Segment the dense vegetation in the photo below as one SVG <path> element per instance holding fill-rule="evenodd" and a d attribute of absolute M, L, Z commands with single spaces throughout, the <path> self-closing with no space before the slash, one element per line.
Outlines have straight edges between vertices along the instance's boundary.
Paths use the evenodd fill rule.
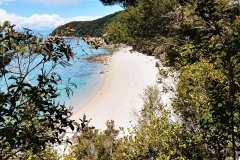
<path fill-rule="evenodd" d="M 137 1 L 135 0 L 99 0 L 105 5 L 120 5 L 124 7 L 131 6 L 137 6 Z"/>
<path fill-rule="evenodd" d="M 171 76 L 177 76 L 178 81 L 176 95 L 172 102 L 172 108 L 165 108 L 161 103 L 161 93 L 157 88 L 153 87 L 148 88 L 143 97 L 144 105 L 141 111 L 137 115 L 137 124 L 133 126 L 134 130 L 128 135 L 121 139 L 116 139 L 115 134 L 106 135 L 105 132 L 101 133 L 89 131 L 90 138 L 80 138 L 77 143 L 73 146 L 71 155 L 78 159 L 86 158 L 93 159 L 235 159 L 239 158 L 240 148 L 240 87 L 239 83 L 240 79 L 240 2 L 232 0 L 196 0 L 176 1 L 168 0 L 137 0 L 137 6 L 128 6 L 125 11 L 117 15 L 115 19 L 108 25 L 107 34 L 108 38 L 112 39 L 112 43 L 125 43 L 132 46 L 136 49 L 151 55 L 158 57 L 162 57 L 164 64 L 171 68 L 167 72 L 161 69 L 159 73 L 166 77 Z M 83 147 L 81 144 L 88 144 L 92 148 L 84 151 L 85 154 L 77 155 Z M 179 121 L 172 121 L 173 117 Z"/>
<path fill-rule="evenodd" d="M 134 114 L 137 122 L 133 127 L 133 131 L 121 138 L 117 137 L 120 131 L 114 128 L 114 121 L 108 121 L 106 130 L 101 132 L 86 125 L 82 131 L 74 137 L 73 145 L 70 147 L 69 154 L 65 155 L 65 159 L 180 159 L 238 159 L 240 152 L 240 52 L 240 2 L 233 0 L 136 0 L 137 6 L 126 6 L 126 10 L 120 13 L 108 24 L 106 29 L 107 37 L 114 43 L 125 43 L 145 53 L 161 57 L 168 70 L 161 69 L 159 73 L 165 77 L 172 76 L 178 80 L 176 94 L 171 108 L 166 108 L 161 102 L 161 93 L 157 87 L 148 87 L 142 96 L 144 104 L 142 109 Z M 58 159 L 55 154 L 49 154 L 49 150 L 40 151 L 30 142 L 35 142 L 43 148 L 47 138 L 52 138 L 56 141 L 59 137 L 52 137 L 58 127 L 66 127 L 65 123 L 61 124 L 63 119 L 71 128 L 71 123 L 65 117 L 59 121 L 52 121 L 51 116 L 41 117 L 42 105 L 48 107 L 54 105 L 46 99 L 54 95 L 54 87 L 42 88 L 34 95 L 40 95 L 34 98 L 31 96 L 37 88 L 33 87 L 26 82 L 21 81 L 23 77 L 13 78 L 17 85 L 9 86 L 6 94 L 2 91 L 1 102 L 0 119 L 0 130 L 11 129 L 10 134 L 0 135 L 1 155 L 3 159 L 16 151 L 32 149 L 32 151 L 23 152 L 22 156 L 28 155 L 33 156 L 32 152 L 36 152 L 40 155 L 48 155 Z M 16 34 L 11 32 L 12 27 L 8 26 L 4 33 L 9 33 L 1 43 L 2 53 L 12 53 L 12 48 L 16 47 L 15 51 L 20 52 L 18 46 L 23 45 L 22 49 L 28 48 L 22 43 L 18 43 Z M 3 77 L 8 73 L 5 68 L 12 59 L 4 55 L 5 59 L 1 63 L 1 73 Z M 54 82 L 54 77 L 43 76 L 39 78 L 39 86 Z M 28 45 L 36 47 L 34 51 L 42 51 L 37 49 L 39 43 L 30 37 Z M 44 45 L 46 53 L 50 53 L 52 40 Z M 15 131 L 20 131 L 29 137 L 24 141 L 20 139 L 22 134 Z M 31 117 L 26 121 L 22 115 L 24 113 Z M 50 57 L 51 60 L 59 60 L 59 57 Z M 60 116 L 56 110 L 56 120 Z M 41 118 L 45 118 L 47 120 L 41 123 Z M 69 59 L 70 54 L 63 54 Z M 26 149 L 25 144 L 32 144 Z M 27 129 L 34 134 L 29 135 Z M 21 102 L 31 102 L 32 105 L 28 103 L 18 103 Z M 82 122 L 88 122 L 85 117 Z M 49 88 L 52 92 L 47 95 Z M 37 124 L 44 124 L 36 128 Z M 23 106 L 30 105 L 27 109 Z M 12 119 L 7 121 L 8 116 Z M 41 134 L 43 130 L 48 131 Z M 32 115 L 39 118 L 32 118 Z M 47 125 L 48 122 L 55 122 Z M 41 94 L 36 94 L 42 90 Z M 51 125 L 57 123 L 55 127 Z M 35 113 L 29 115 L 26 113 Z M 19 97 L 23 98 L 14 100 Z"/>
<path fill-rule="evenodd" d="M 69 36 L 73 36 L 80 37 L 84 36 L 85 37 L 89 35 L 92 37 L 101 37 L 105 34 L 104 30 L 107 24 L 111 22 L 112 20 L 119 12 L 116 12 L 116 13 L 108 15 L 104 17 L 91 21 L 78 21 L 70 22 L 61 26 L 57 27 L 51 34 L 52 35 L 61 35 L 61 31 L 65 29 L 70 25 L 71 25 L 71 28 L 75 30 L 75 32 L 67 33 L 62 35 Z"/>
<path fill-rule="evenodd" d="M 22 31 L 15 30 L 15 25 L 12 25 L 7 21 L 0 25 L 0 76 L 1 80 L 0 97 L 0 159 L 19 159 L 22 157 L 26 157 L 22 159 L 28 159 L 28 157 L 37 157 L 33 154 L 44 151 L 38 155 L 42 155 L 46 154 L 52 156 L 51 149 L 48 148 L 54 144 L 71 143 L 68 138 L 63 138 L 67 128 L 81 130 L 78 124 L 69 119 L 71 115 L 71 108 L 57 102 L 56 98 L 60 95 L 58 85 L 61 81 L 61 77 L 54 70 L 57 66 L 61 65 L 65 67 L 70 65 L 68 62 L 74 55 L 70 46 L 65 40 L 57 37 L 53 38 L 48 38 L 44 40 L 29 29 L 25 29 Z M 74 86 L 69 79 L 66 88 L 60 88 L 65 89 L 69 96 L 71 92 L 70 86 Z M 35 82 L 31 81 L 33 74 L 36 69 Z M 71 30 L 66 30 L 63 32 L 67 32 Z"/>

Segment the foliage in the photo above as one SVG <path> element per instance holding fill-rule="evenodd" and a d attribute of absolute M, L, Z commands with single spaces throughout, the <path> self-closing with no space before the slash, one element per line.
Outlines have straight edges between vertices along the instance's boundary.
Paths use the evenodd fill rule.
<path fill-rule="evenodd" d="M 126 24 L 130 15 L 125 11 L 123 11 L 114 18 L 112 22 L 107 25 L 108 29 L 107 27 L 106 34 L 107 32 L 106 38 L 110 40 L 110 42 L 116 44 L 120 42 L 122 43 L 126 42 L 125 43 L 131 40 L 131 37 L 127 36 L 130 34 L 128 30 L 128 26 Z"/>
<path fill-rule="evenodd" d="M 108 36 L 115 43 L 119 43 L 123 42 L 135 47 L 133 48 L 149 55 L 153 54 L 154 50 L 160 45 L 164 43 L 161 37 L 168 36 L 171 32 L 170 28 L 174 25 L 173 19 L 176 18 L 173 11 L 178 7 L 176 1 L 169 1 L 151 0 L 145 1 L 141 0 L 137 0 L 138 6 L 136 7 L 128 7 L 125 11 L 120 13 L 108 26 L 107 30 Z"/>
<path fill-rule="evenodd" d="M 51 147 L 47 147 L 46 149 L 42 151 L 35 154 L 30 150 L 24 152 L 18 155 L 13 157 L 13 159 L 20 160 L 18 159 L 27 160 L 60 160 L 60 158 L 55 150 Z"/>
<path fill-rule="evenodd" d="M 220 0 L 212 2 L 203 0 L 193 5 L 188 3 L 185 3 L 195 9 L 190 15 L 184 14 L 186 21 L 181 24 L 185 31 L 183 36 L 188 37 L 188 43 L 183 44 L 185 51 L 178 50 L 178 55 L 176 64 L 180 69 L 181 74 L 178 86 L 178 95 L 173 106 L 178 114 L 182 116 L 184 124 L 195 132 L 202 133 L 204 137 L 208 138 L 204 145 L 213 155 L 214 159 L 222 159 L 231 158 L 236 159 L 239 152 L 239 131 L 240 125 L 239 118 L 239 93 L 240 89 L 238 84 L 239 80 L 239 55 L 240 51 L 239 36 L 240 27 L 239 18 L 237 14 L 237 5 L 234 1 Z M 187 20 L 192 19 L 195 17 L 193 23 L 190 24 Z"/>
<path fill-rule="evenodd" d="M 61 81 L 61 77 L 53 71 L 58 65 L 67 66 L 70 64 L 68 62 L 74 55 L 70 46 L 65 40 L 57 37 L 51 38 L 48 37 L 44 42 L 40 36 L 40 38 L 29 29 L 23 29 L 23 31 L 15 30 L 14 25 L 12 25 L 6 21 L 0 27 L 0 71 L 1 83 L 5 84 L 0 90 L 0 159 L 9 159 L 9 158 L 17 155 L 26 150 L 31 150 L 33 154 L 45 149 L 48 144 L 59 144 L 65 142 L 69 142 L 69 140 L 62 138 L 68 127 L 74 129 L 73 121 L 68 119 L 71 115 L 71 108 L 67 108 L 64 104 L 55 103 L 55 100 L 59 95 L 58 85 Z M 74 85 L 68 80 L 69 83 L 66 88 L 67 93 L 70 94 L 71 92 L 69 85 Z M 33 72 L 37 70 L 40 71 L 35 75 Z M 35 78 L 34 82 L 29 78 Z M 72 30 L 64 30 L 67 32 Z"/>
<path fill-rule="evenodd" d="M 104 17 L 91 21 L 78 21 L 70 22 L 61 26 L 57 27 L 51 34 L 52 35 L 62 35 L 61 31 L 66 29 L 70 24 L 72 29 L 73 28 L 75 31 L 76 32 L 72 32 L 64 34 L 63 35 L 64 36 L 72 36 L 81 37 L 85 37 L 89 35 L 93 37 L 102 37 L 104 34 L 104 29 L 107 24 L 118 14 L 120 13 L 118 12 L 116 12 L 116 13 L 108 15 Z"/>
<path fill-rule="evenodd" d="M 176 96 L 173 101 L 171 111 L 166 109 L 161 103 L 161 93 L 154 87 L 149 87 L 145 92 L 143 97 L 144 105 L 141 111 L 136 114 L 136 123 L 129 134 L 120 139 L 117 138 L 118 132 L 114 128 L 113 120 L 107 122 L 108 129 L 102 132 L 87 127 L 82 130 L 81 134 L 76 136 L 74 144 L 66 158 L 71 159 L 237 159 L 240 151 L 240 123 L 239 119 L 240 107 L 240 87 L 239 83 L 240 68 L 239 63 L 240 59 L 240 30 L 239 5 L 237 1 L 231 0 L 216 0 L 212 1 L 206 0 L 181 0 L 177 1 L 163 0 L 137 0 L 137 6 L 127 6 L 125 11 L 119 13 L 107 27 L 106 36 L 114 43 L 126 43 L 147 54 L 154 54 L 157 58 L 162 54 L 166 55 L 165 64 L 171 65 L 179 73 Z M 0 124 L 1 130 L 11 129 L 10 134 L 0 135 L 3 159 L 10 155 L 13 147 L 28 149 L 21 145 L 36 142 L 44 147 L 45 142 L 52 140 L 52 131 L 56 132 L 56 126 L 64 129 L 68 126 L 73 127 L 71 121 L 67 120 L 68 114 L 64 118 L 60 118 L 61 122 L 57 121 L 50 116 L 45 116 L 44 122 L 35 117 L 42 117 L 43 110 L 34 111 L 46 102 L 46 107 L 53 105 L 47 97 L 54 98 L 56 91 L 53 86 L 48 89 L 43 87 L 42 84 L 54 83 L 56 78 L 45 76 L 43 81 L 39 79 L 39 85 L 32 86 L 27 80 L 24 73 L 20 78 L 9 77 L 18 85 L 8 87 L 7 93 L 3 92 L 0 100 L 2 106 Z M 44 45 L 36 45 L 30 36 L 28 46 L 36 46 L 33 53 L 45 53 L 45 61 L 52 60 L 56 63 L 67 64 L 60 61 L 64 57 L 71 58 L 71 50 L 66 49 L 63 54 L 51 56 L 47 53 L 55 53 L 51 44 L 56 42 L 53 38 Z M 20 55 L 15 53 L 2 55 L 1 68 L 2 77 L 8 79 L 9 70 L 5 67 L 10 66 L 15 54 Z M 7 34 L 12 40 L 1 39 L 1 53 L 10 53 L 16 42 L 14 34 Z M 25 109 L 29 114 L 27 124 L 22 123 L 18 115 L 25 113 Z M 20 48 L 14 48 L 19 53 L 25 53 L 27 48 L 25 43 L 19 43 Z M 45 129 L 44 136 L 40 137 L 31 137 L 28 133 L 42 133 Z M 31 131 L 21 134 L 15 131 L 24 131 L 22 125 Z M 13 27 L 9 25 L 2 35 L 10 32 Z M 103 1 L 110 4 L 118 3 L 121 1 Z M 7 97 L 23 97 L 23 99 L 15 100 Z M 23 134 L 28 135 L 28 139 L 20 139 Z M 26 98 L 34 95 L 33 102 Z M 37 86 L 41 86 L 41 94 L 39 90 L 34 90 Z M 173 116 L 177 116 L 178 122 L 173 121 Z M 52 118 L 51 124 L 56 123 L 56 125 L 47 126 Z M 57 125 L 64 120 L 66 125 Z M 33 143 L 30 149 L 37 150 Z M 63 109 L 58 112 L 67 113 L 69 112 Z M 54 136 L 53 140 L 58 141 L 59 137 Z M 16 138 L 8 137 L 13 134 Z M 7 108 L 13 109 L 9 113 Z M 23 104 L 19 102 L 32 102 Z M 10 119 L 9 114 L 14 114 Z M 8 117 L 9 123 L 5 123 Z M 25 30 L 27 36 L 29 31 Z M 54 111 L 59 108 L 55 106 Z M 26 81 L 21 81 L 24 77 Z M 19 111 L 14 109 L 19 107 Z M 45 48 L 45 52 L 41 51 Z"/>
<path fill-rule="evenodd" d="M 69 150 L 69 154 L 64 157 L 66 159 L 77 159 L 75 160 L 89 159 L 93 160 L 100 159 L 104 160 L 105 159 L 112 159 L 114 153 L 117 148 L 119 143 L 119 139 L 117 139 L 117 138 L 119 131 L 114 128 L 114 121 L 112 120 L 106 122 L 107 128 L 107 129 L 102 132 L 100 132 L 97 130 L 90 127 L 86 126 L 81 134 L 74 137 L 74 145 L 71 146 Z"/>
<path fill-rule="evenodd" d="M 133 46 L 136 49 L 148 54 L 153 54 L 158 57 L 162 54 L 166 55 L 164 60 L 166 64 L 173 66 L 180 72 L 177 94 L 173 104 L 174 109 L 176 113 L 181 121 L 181 130 L 190 134 L 186 137 L 190 139 L 198 138 L 197 144 L 199 150 L 204 150 L 203 155 L 199 154 L 194 158 L 221 159 L 236 159 L 239 152 L 240 139 L 239 134 L 239 108 L 239 52 L 240 54 L 239 45 L 240 22 L 239 13 L 239 1 L 227 0 L 217 0 L 213 1 L 205 0 L 196 1 L 190 0 L 182 1 L 168 1 L 154 0 L 142 1 L 138 0 L 138 7 L 128 7 L 125 12 L 120 13 L 114 21 L 108 25 L 108 36 L 113 39 L 115 43 L 123 42 Z M 147 133 L 153 130 L 151 125 L 145 127 L 150 129 Z M 144 142 L 142 139 L 136 147 Z M 129 150 L 130 145 L 123 149 Z M 142 149 L 142 156 L 146 153 Z M 193 155 L 194 151 L 188 154 Z M 160 139 L 158 142 L 163 143 Z M 131 156 L 130 152 L 127 156 Z"/>
<path fill-rule="evenodd" d="M 136 123 L 133 127 L 133 130 L 129 133 L 121 138 L 117 137 L 119 132 L 120 131 L 114 129 L 114 121 L 107 121 L 107 129 L 102 132 L 91 129 L 87 125 L 81 134 L 75 137 L 74 145 L 70 146 L 69 154 L 64 157 L 67 159 L 140 159 L 203 159 L 211 159 L 211 156 L 203 146 L 202 140 L 208 141 L 200 134 L 196 134 L 183 127 L 177 122 L 172 121 L 173 116 L 170 111 L 165 109 L 165 107 L 161 103 L 161 93 L 155 85 L 147 88 L 142 96 L 144 103 L 143 107 L 139 112 L 135 112 Z"/>
<path fill-rule="evenodd" d="M 163 106 L 161 102 L 161 93 L 156 86 L 152 86 L 147 88 L 144 92 L 143 97 L 144 104 L 142 109 L 138 112 L 136 112 L 136 116 L 137 124 L 135 124 L 132 132 L 128 135 L 124 137 L 118 148 L 117 152 L 115 152 L 115 159 L 202 159 L 208 157 L 206 150 L 199 145 L 202 140 L 202 135 L 195 135 L 191 132 L 182 127 L 179 123 L 172 120 L 174 118 L 170 111 Z"/>
<path fill-rule="evenodd" d="M 171 65 L 180 73 L 177 88 L 177 94 L 174 99 L 172 109 L 175 114 L 173 114 L 161 105 L 159 92 L 154 88 L 149 88 L 145 93 L 143 109 L 137 115 L 137 123 L 134 127 L 132 132 L 119 141 L 118 147 L 113 154 L 112 159 L 237 159 L 240 151 L 240 126 L 239 115 L 240 111 L 239 74 L 240 34 L 239 2 L 231 0 L 218 0 L 212 1 L 206 0 L 194 1 L 196 0 L 176 1 L 147 0 L 149 1 L 137 0 L 137 6 L 133 7 L 129 6 L 115 18 L 112 22 L 108 24 L 107 32 L 107 36 L 114 43 L 126 43 L 133 46 L 136 49 L 148 54 L 153 54 L 157 57 L 162 54 L 166 55 L 165 64 Z M 179 122 L 175 122 L 171 120 L 173 115 L 178 117 Z"/>
<path fill-rule="evenodd" d="M 101 2 L 105 5 L 120 5 L 124 7 L 131 6 L 137 6 L 137 0 L 100 0 L 100 2 Z"/>

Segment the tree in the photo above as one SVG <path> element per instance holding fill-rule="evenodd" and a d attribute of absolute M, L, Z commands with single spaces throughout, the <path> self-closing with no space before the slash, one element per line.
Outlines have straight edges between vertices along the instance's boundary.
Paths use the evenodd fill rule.
<path fill-rule="evenodd" d="M 205 149 L 200 144 L 203 137 L 200 135 L 195 135 L 181 127 L 179 123 L 172 120 L 172 116 L 171 111 L 167 109 L 161 102 L 161 93 L 156 86 L 149 86 L 144 92 L 143 96 L 142 96 L 144 104 L 141 110 L 136 112 L 136 121 L 137 123 L 133 125 L 133 130 L 129 134 L 122 138 L 121 142 L 118 147 L 114 154 L 114 159 L 165 159 L 163 160 L 176 159 L 180 160 L 183 159 L 200 159 L 209 158 L 208 154 Z"/>
<path fill-rule="evenodd" d="M 116 12 L 116 13 L 108 15 L 104 17 L 91 21 L 76 21 L 70 22 L 60 26 L 53 30 L 54 31 L 50 34 L 53 35 L 57 35 L 57 34 L 61 35 L 60 31 L 65 29 L 66 28 L 71 24 L 72 25 L 71 28 L 72 28 L 76 31 L 68 33 L 65 35 L 63 36 L 74 36 L 76 37 L 83 36 L 85 37 L 89 35 L 92 37 L 102 37 L 104 34 L 104 29 L 108 23 L 114 19 L 114 17 L 120 12 Z"/>
<path fill-rule="evenodd" d="M 61 159 L 57 152 L 51 147 L 47 147 L 46 149 L 40 152 L 34 154 L 31 150 L 29 150 L 22 152 L 16 156 L 13 157 L 13 159 L 21 159 L 26 160 L 24 159 L 31 160 L 59 160 Z"/>
<path fill-rule="evenodd" d="M 185 14 L 185 20 L 182 24 L 182 29 L 189 32 L 183 31 L 186 43 L 183 44 L 184 50 L 178 50 L 178 64 L 181 73 L 178 88 L 178 95 L 174 104 L 175 111 L 181 115 L 184 125 L 192 132 L 202 134 L 204 138 L 204 145 L 212 155 L 212 158 L 221 159 L 231 158 L 236 159 L 239 152 L 239 130 L 240 126 L 239 115 L 239 93 L 240 89 L 238 84 L 239 80 L 239 45 L 239 28 L 238 4 L 233 1 L 222 0 L 214 1 L 207 1 L 203 0 L 196 3 L 185 3 L 196 9 L 189 15 Z M 187 22 L 191 18 L 191 25 Z"/>
<path fill-rule="evenodd" d="M 124 11 L 119 14 L 108 26 L 106 30 L 107 36 L 115 43 L 120 43 L 122 42 L 127 44 L 133 46 L 133 48 L 149 55 L 153 54 L 154 50 L 159 47 L 165 43 L 163 40 L 165 37 L 169 37 L 171 33 L 171 29 L 174 24 L 174 19 L 176 18 L 174 12 L 177 9 L 178 5 L 175 1 L 171 1 L 149 0 L 150 1 L 137 0 L 137 7 L 129 7 Z"/>
<path fill-rule="evenodd" d="M 138 3 L 137 0 L 100 0 L 100 2 L 101 2 L 105 5 L 118 5 L 118 4 L 124 7 L 131 6 L 135 6 L 136 7 Z"/>
<path fill-rule="evenodd" d="M 143 52 L 150 48 L 150 50 L 158 48 L 159 52 L 165 52 L 167 56 L 168 64 L 174 67 L 180 73 L 177 94 L 177 96 L 173 104 L 175 111 L 179 117 L 180 121 L 179 128 L 186 136 L 179 139 L 187 138 L 190 142 L 197 138 L 196 143 L 188 143 L 188 147 L 196 146 L 196 153 L 200 153 L 199 150 L 204 150 L 204 154 L 196 154 L 194 152 L 180 153 L 191 159 L 197 158 L 218 159 L 224 159 L 229 158 L 236 159 L 239 152 L 240 139 L 239 134 L 240 123 L 239 118 L 239 68 L 239 45 L 239 26 L 240 22 L 239 13 L 239 5 L 238 1 L 228 0 L 217 0 L 213 1 L 203 0 L 199 1 L 191 0 L 178 1 L 178 3 L 167 1 L 160 3 L 162 1 L 139 1 L 137 8 L 129 7 L 118 20 L 109 25 L 109 36 L 121 41 L 124 40 L 129 44 L 137 47 Z M 142 150 L 149 144 L 143 139 L 150 136 L 146 134 L 155 128 L 151 128 L 150 131 L 140 132 L 143 136 L 139 138 L 139 143 L 135 147 L 142 146 L 136 150 L 149 156 L 146 150 Z M 137 153 L 132 153 L 130 145 L 122 149 L 129 151 L 126 156 L 135 155 L 144 156 Z M 133 139 L 130 144 L 134 144 L 137 140 Z M 151 127 L 148 122 L 145 128 Z M 154 9 L 157 5 L 161 10 Z M 158 143 L 163 143 L 159 139 Z"/>
<path fill-rule="evenodd" d="M 15 30 L 15 26 L 6 21 L 0 27 L 0 81 L 5 85 L 0 88 L 0 159 L 8 159 L 21 153 L 26 150 L 31 150 L 34 154 L 45 149 L 48 144 L 59 144 L 65 142 L 69 142 L 69 140 L 62 138 L 68 127 L 69 127 L 73 130 L 75 128 L 72 120 L 67 119 L 71 116 L 71 108 L 67 108 L 64 104 L 54 103 L 59 94 L 58 84 L 61 82 L 61 77 L 53 71 L 57 66 L 61 65 L 65 67 L 69 65 L 68 61 L 75 56 L 70 46 L 65 40 L 60 37 L 47 37 L 45 41 L 38 35 L 34 35 L 31 30 L 25 28 L 21 31 Z M 69 95 L 71 92 L 69 85 L 75 86 L 68 79 L 68 84 L 65 89 Z M 64 32 L 69 32 L 73 30 L 69 27 Z M 35 81 L 31 81 L 30 78 L 35 78 Z"/>
<path fill-rule="evenodd" d="M 84 159 L 90 159 L 94 160 L 101 159 L 115 159 L 114 154 L 116 151 L 120 142 L 120 138 L 119 140 L 117 137 L 120 131 L 115 129 L 114 122 L 113 120 L 106 122 L 107 128 L 107 129 L 102 132 L 86 125 L 81 134 L 79 135 L 75 135 L 74 140 L 74 144 L 70 147 L 69 152 L 64 158 L 67 159 L 75 159 L 79 160 Z"/>

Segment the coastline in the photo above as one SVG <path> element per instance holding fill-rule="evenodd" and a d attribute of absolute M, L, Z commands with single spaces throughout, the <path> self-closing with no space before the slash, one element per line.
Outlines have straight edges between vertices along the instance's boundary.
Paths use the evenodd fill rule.
<path fill-rule="evenodd" d="M 95 86 L 95 88 L 90 89 L 90 92 L 83 96 L 84 98 L 82 101 L 82 96 L 80 102 L 78 98 L 76 101 L 77 102 L 72 103 L 72 102 L 67 106 L 73 106 L 73 108 L 72 112 L 74 113 L 80 110 L 81 108 L 82 107 L 88 103 L 101 89 L 103 86 L 105 80 L 105 76 L 102 74 L 100 74 L 101 77 L 99 78 L 99 82 L 93 86 Z M 77 97 L 77 95 L 74 96 Z"/>
<path fill-rule="evenodd" d="M 75 120 L 79 123 L 79 118 L 82 118 L 84 113 L 86 114 L 88 120 L 92 117 L 92 121 L 88 124 L 102 130 L 107 128 L 105 124 L 107 120 L 114 120 L 116 128 L 122 127 L 127 128 L 131 128 L 131 114 L 133 110 L 141 110 L 143 102 L 140 96 L 148 85 L 152 85 L 156 84 L 156 76 L 158 71 L 155 65 L 157 60 L 151 56 L 147 56 L 137 52 L 130 53 L 131 47 L 127 47 L 121 49 L 113 54 L 108 66 L 104 71 L 103 83 L 88 99 L 84 104 L 82 102 L 77 105 L 78 111 L 75 111 L 72 116 L 71 119 Z"/>

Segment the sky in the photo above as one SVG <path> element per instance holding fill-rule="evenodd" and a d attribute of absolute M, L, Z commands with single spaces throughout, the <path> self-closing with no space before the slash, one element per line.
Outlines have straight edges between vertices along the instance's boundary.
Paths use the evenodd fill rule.
<path fill-rule="evenodd" d="M 19 27 L 23 27 L 35 30 L 53 30 L 58 26 L 73 21 L 84 21 L 93 20 L 119 11 L 124 9 L 117 5 L 113 6 L 105 6 L 98 0 L 0 0 L 0 24 L 7 20 Z"/>

